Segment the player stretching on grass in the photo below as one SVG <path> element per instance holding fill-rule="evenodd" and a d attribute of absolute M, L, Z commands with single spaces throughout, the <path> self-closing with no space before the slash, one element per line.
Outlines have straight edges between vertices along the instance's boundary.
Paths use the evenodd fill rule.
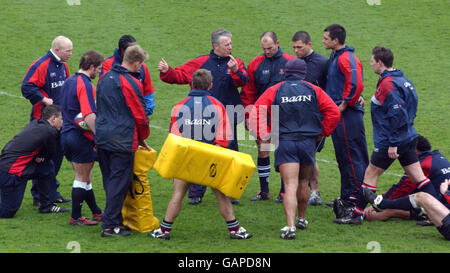
<path fill-rule="evenodd" d="M 426 214 L 446 240 L 450 240 L 450 211 L 448 208 L 450 205 L 450 190 L 449 192 L 450 179 L 446 179 L 440 186 L 440 191 L 445 199 L 446 205 L 429 194 L 425 192 L 420 192 L 394 200 L 384 200 L 381 195 L 377 195 L 368 189 L 364 187 L 364 194 L 366 201 L 374 205 L 378 209 L 399 209 L 408 211 L 412 210 L 419 214 L 424 209 Z"/>

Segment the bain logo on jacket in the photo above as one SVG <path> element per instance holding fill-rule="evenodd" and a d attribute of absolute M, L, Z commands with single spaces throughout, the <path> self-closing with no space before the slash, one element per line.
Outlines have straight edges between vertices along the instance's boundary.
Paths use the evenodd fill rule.
<path fill-rule="evenodd" d="M 445 168 L 441 169 L 441 172 L 444 174 L 449 174 L 450 172 L 450 167 Z"/>
<path fill-rule="evenodd" d="M 211 120 L 209 119 L 185 119 L 184 122 L 185 125 L 211 125 Z"/>
<path fill-rule="evenodd" d="M 51 82 L 51 87 L 52 89 L 60 87 L 64 84 L 64 81 L 61 80 L 56 82 Z"/>
<path fill-rule="evenodd" d="M 300 96 L 283 97 L 281 97 L 281 103 L 299 102 L 309 101 L 310 103 L 312 100 L 312 96 L 310 95 L 298 95 Z"/>

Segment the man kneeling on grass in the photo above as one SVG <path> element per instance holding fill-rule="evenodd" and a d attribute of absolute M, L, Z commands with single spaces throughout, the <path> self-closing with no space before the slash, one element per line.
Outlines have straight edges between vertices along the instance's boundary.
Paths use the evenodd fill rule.
<path fill-rule="evenodd" d="M 51 158 L 56 152 L 59 139 L 58 136 L 63 122 L 60 107 L 56 105 L 49 105 L 44 108 L 41 119 L 34 119 L 18 134 L 10 141 L 5 145 L 0 156 L 0 218 L 12 218 L 20 208 L 26 187 L 27 181 L 31 179 L 37 179 L 37 188 L 40 198 L 40 202 L 39 213 L 51 213 L 66 212 L 69 210 L 55 205 L 48 199 L 49 188 L 54 177 L 54 164 Z"/>
<path fill-rule="evenodd" d="M 172 120 L 170 128 L 170 132 L 177 135 L 203 142 L 218 145 L 227 148 L 230 142 L 231 131 L 225 108 L 222 103 L 212 97 L 209 91 L 212 86 L 212 76 L 209 70 L 200 69 L 194 72 L 192 82 L 193 87 L 188 96 L 175 106 L 172 111 Z M 150 237 L 169 240 L 172 227 L 174 221 L 180 212 L 182 201 L 189 187 L 190 183 L 179 179 L 174 179 L 174 188 L 172 197 L 168 205 L 165 217 L 159 228 L 149 233 Z M 234 215 L 234 211 L 231 203 L 228 198 L 223 193 L 216 189 L 212 188 L 212 190 L 216 196 L 220 212 L 222 216 L 226 221 L 231 239 L 247 239 L 252 237 L 252 234 L 246 232 L 244 228 L 240 226 Z M 208 120 L 208 122 L 190 122 L 186 119 L 197 120 L 200 114 L 202 120 Z M 208 115 L 203 115 L 203 113 L 208 113 Z M 201 138 L 196 137 L 200 134 Z M 191 115 L 185 114 L 190 113 Z"/>

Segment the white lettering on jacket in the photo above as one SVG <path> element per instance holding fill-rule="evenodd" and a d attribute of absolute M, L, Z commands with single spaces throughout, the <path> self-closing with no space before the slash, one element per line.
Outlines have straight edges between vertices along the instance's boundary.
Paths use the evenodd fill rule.
<path fill-rule="evenodd" d="M 300 96 L 283 97 L 281 97 L 281 103 L 299 102 L 307 101 L 311 101 L 311 95 L 298 95 Z"/>

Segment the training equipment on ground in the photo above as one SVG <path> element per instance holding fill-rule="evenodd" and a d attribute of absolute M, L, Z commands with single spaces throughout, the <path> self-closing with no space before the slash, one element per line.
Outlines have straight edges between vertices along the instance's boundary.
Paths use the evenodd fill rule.
<path fill-rule="evenodd" d="M 188 182 L 211 187 L 217 189 L 227 196 L 236 199 L 240 198 L 248 183 L 256 167 L 251 156 L 247 154 L 235 151 L 214 145 L 205 143 L 175 135 L 170 133 L 165 141 L 154 166 L 155 170 L 165 179 L 177 178 Z"/>
<path fill-rule="evenodd" d="M 148 177 L 148 171 L 152 168 L 156 158 L 156 150 L 147 150 L 140 146 L 139 148 L 135 153 L 133 176 L 129 191 L 124 201 L 122 210 L 123 224 L 134 231 L 141 232 L 148 232 L 153 230 L 159 226 L 160 222 L 154 215 L 153 210 L 151 193 L 149 180 Z"/>
<path fill-rule="evenodd" d="M 84 116 L 83 118 L 81 111 L 74 119 L 75 124 L 81 128 L 81 129 L 86 130 L 90 130 L 89 126 L 87 124 L 84 120 Z"/>

